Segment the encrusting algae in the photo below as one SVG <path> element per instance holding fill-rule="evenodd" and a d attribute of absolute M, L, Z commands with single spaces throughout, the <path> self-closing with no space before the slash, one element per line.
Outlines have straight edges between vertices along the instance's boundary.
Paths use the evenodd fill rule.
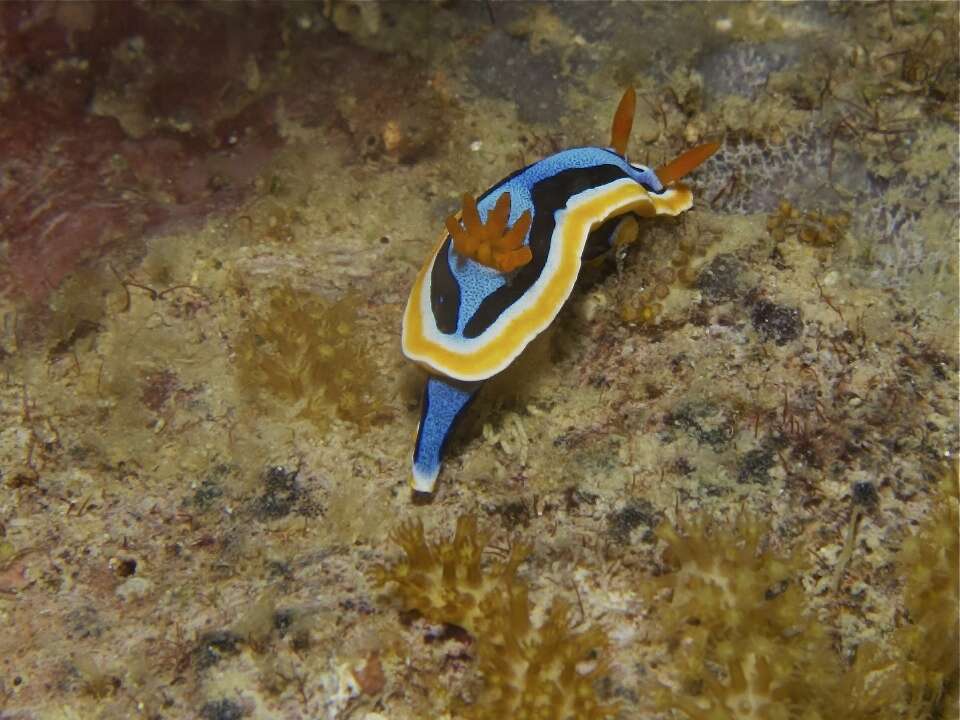
<path fill-rule="evenodd" d="M 616 705 L 599 700 L 594 685 L 606 673 L 606 664 L 595 655 L 607 645 L 606 636 L 598 627 L 575 633 L 571 628 L 571 610 L 565 602 L 555 600 L 539 627 L 532 625 L 528 586 L 517 574 L 517 568 L 527 555 L 528 548 L 514 544 L 507 558 L 483 564 L 482 555 L 490 537 L 478 529 L 475 516 L 460 516 L 453 539 L 428 542 L 420 522 L 404 524 L 393 536 L 406 555 L 393 565 L 375 567 L 372 578 L 380 586 L 389 584 L 405 609 L 416 610 L 431 622 L 451 624 L 463 628 L 475 638 L 481 684 L 475 700 L 458 708 L 463 716 L 480 720 L 509 717 L 521 720 L 598 720 L 614 716 Z"/>

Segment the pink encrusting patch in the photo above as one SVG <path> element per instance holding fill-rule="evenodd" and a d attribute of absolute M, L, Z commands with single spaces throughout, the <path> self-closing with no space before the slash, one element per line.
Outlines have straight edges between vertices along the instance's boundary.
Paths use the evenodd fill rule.
<path fill-rule="evenodd" d="M 0 253 L 0 295 L 40 300 L 80 263 L 116 245 L 187 222 L 199 223 L 211 213 L 238 205 L 250 191 L 254 179 L 281 144 L 274 118 L 275 98 L 251 92 L 237 101 L 225 91 L 245 57 L 254 58 L 266 70 L 279 47 L 275 34 L 283 14 L 269 8 L 228 12 L 202 7 L 193 11 L 195 22 L 183 22 L 145 6 L 122 3 L 77 5 L 76 12 L 65 5 L 40 4 L 33 6 L 10 4 L 0 10 L 0 60 L 15 79 L 0 102 Z M 142 120 L 134 132 L 114 117 L 93 115 L 94 99 L 103 93 L 123 97 L 121 105 Z M 168 122 L 172 117 L 189 123 L 189 131 L 179 131 Z"/>
<path fill-rule="evenodd" d="M 100 253 L 117 241 L 159 231 L 180 221 L 198 221 L 217 210 L 236 205 L 249 190 L 248 186 L 272 155 L 274 143 L 247 143 L 226 155 L 174 138 L 158 136 L 130 139 L 113 118 L 85 118 L 74 127 L 58 127 L 53 123 L 38 126 L 50 133 L 23 144 L 23 127 L 37 124 L 37 114 L 25 112 L 0 128 L 0 154 L 3 158 L 5 181 L 0 188 L 0 205 L 3 209 L 3 228 L 0 235 L 6 246 L 3 289 L 39 300 L 90 253 Z M 217 178 L 218 188 L 210 179 Z"/>

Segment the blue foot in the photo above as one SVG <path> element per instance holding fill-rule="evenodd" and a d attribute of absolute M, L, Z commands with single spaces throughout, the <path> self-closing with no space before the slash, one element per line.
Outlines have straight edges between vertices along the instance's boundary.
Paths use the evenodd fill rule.
<path fill-rule="evenodd" d="M 427 381 L 424 392 L 421 419 L 419 425 L 413 460 L 412 485 L 415 491 L 432 493 L 440 470 L 443 451 L 456 423 L 481 386 L 483 382 L 465 382 L 455 381 L 431 375 Z"/>

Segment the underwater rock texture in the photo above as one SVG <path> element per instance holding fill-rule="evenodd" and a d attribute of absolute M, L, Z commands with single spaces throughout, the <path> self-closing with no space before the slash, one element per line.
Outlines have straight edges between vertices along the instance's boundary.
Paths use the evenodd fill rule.
<path fill-rule="evenodd" d="M 958 190 L 958 24 L 956 4 L 395 3 L 330 0 L 320 4 L 4 3 L 0 11 L 0 718 L 411 718 L 553 717 L 557 709 L 618 718 L 944 718 L 957 716 Z M 722 140 L 721 151 L 691 178 L 696 207 L 681 218 L 640 223 L 640 242 L 583 282 L 552 332 L 487 388 L 452 446 L 433 502 L 413 502 L 407 484 L 422 376 L 399 355 L 399 321 L 412 279 L 463 192 L 478 193 L 517 168 L 565 146 L 606 143 L 613 109 L 625 85 L 639 91 L 632 154 L 653 166 L 704 140 Z M 520 628 L 524 646 L 508 645 L 504 628 Z"/>

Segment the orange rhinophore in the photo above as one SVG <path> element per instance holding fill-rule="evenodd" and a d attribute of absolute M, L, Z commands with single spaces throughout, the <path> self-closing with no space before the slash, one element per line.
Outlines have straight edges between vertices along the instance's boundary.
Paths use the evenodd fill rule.
<path fill-rule="evenodd" d="M 713 155 L 720 147 L 720 143 L 711 142 L 700 145 L 685 152 L 666 165 L 655 170 L 656 175 L 664 185 L 671 185 L 691 172 Z"/>
<path fill-rule="evenodd" d="M 611 146 L 619 155 L 625 155 L 634 119 L 636 100 L 635 90 L 631 86 L 625 92 L 620 101 L 614 116 L 611 132 Z"/>

